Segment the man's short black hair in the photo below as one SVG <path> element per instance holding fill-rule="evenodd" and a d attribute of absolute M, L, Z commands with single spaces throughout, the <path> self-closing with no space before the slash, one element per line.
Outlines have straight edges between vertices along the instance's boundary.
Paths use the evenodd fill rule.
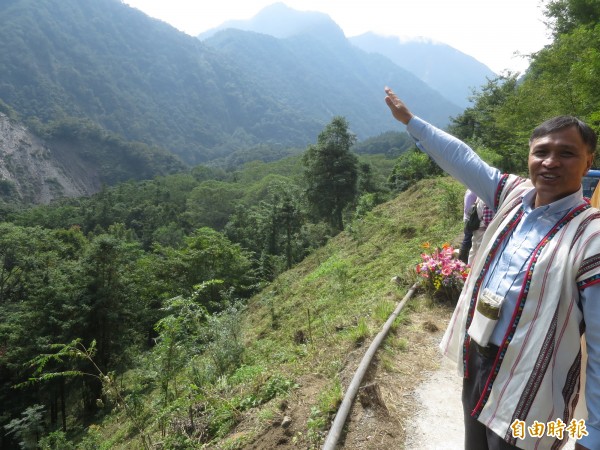
<path fill-rule="evenodd" d="M 557 116 L 547 120 L 535 128 L 530 138 L 529 142 L 530 144 L 536 139 L 540 138 L 557 131 L 574 126 L 578 131 L 589 152 L 593 154 L 596 150 L 597 142 L 597 135 L 595 131 L 584 122 L 574 116 L 565 115 L 561 116 Z"/>

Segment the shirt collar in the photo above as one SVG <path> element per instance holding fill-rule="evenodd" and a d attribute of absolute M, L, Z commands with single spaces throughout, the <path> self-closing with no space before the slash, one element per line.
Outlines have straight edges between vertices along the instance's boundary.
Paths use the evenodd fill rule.
<path fill-rule="evenodd" d="M 554 214 L 563 213 L 576 207 L 584 202 L 582 187 L 580 187 L 579 190 L 574 193 L 553 202 L 547 205 L 541 206 L 537 208 L 542 212 L 550 214 Z M 532 211 L 536 193 L 535 188 L 533 188 L 523 195 L 522 199 L 524 210 L 524 212 L 528 213 Z"/>

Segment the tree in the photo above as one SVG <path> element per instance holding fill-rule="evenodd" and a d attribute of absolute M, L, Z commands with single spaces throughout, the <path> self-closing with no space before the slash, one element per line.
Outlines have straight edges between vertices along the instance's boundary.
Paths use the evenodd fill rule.
<path fill-rule="evenodd" d="M 30 449 L 35 450 L 37 447 L 37 442 L 42 435 L 44 430 L 43 423 L 43 405 L 35 405 L 28 408 L 22 413 L 22 417 L 18 419 L 13 419 L 9 424 L 4 427 L 8 435 L 9 434 L 13 434 L 19 441 L 19 448 L 26 450 Z"/>
<path fill-rule="evenodd" d="M 164 406 L 168 406 L 171 401 L 179 397 L 177 377 L 192 357 L 199 352 L 199 346 L 197 342 L 202 326 L 206 320 L 207 313 L 205 308 L 197 303 L 195 298 L 196 292 L 190 297 L 178 296 L 166 301 L 164 309 L 168 314 L 156 323 L 155 329 L 158 334 L 155 345 L 152 351 L 153 355 L 152 361 L 156 366 L 157 377 L 159 382 Z M 211 283 L 202 283 L 198 291 L 203 289 Z"/>
<path fill-rule="evenodd" d="M 302 214 L 297 202 L 297 199 L 288 193 L 284 193 L 281 198 L 274 198 L 278 201 L 277 206 L 276 222 L 280 229 L 283 229 L 284 235 L 284 243 L 286 258 L 286 269 L 291 269 L 293 261 L 293 250 L 294 236 L 300 231 L 302 223 Z"/>
<path fill-rule="evenodd" d="M 295 259 L 294 254 L 300 231 L 304 221 L 304 213 L 301 206 L 300 195 L 293 184 L 274 184 L 270 189 L 269 195 L 259 205 L 255 210 L 256 219 L 260 232 L 261 246 L 260 251 L 269 255 L 278 256 L 285 252 L 285 268 L 290 269 Z M 271 275 L 274 277 L 278 271 L 274 271 Z"/>
<path fill-rule="evenodd" d="M 553 26 L 555 35 L 570 33 L 576 28 L 580 26 L 587 26 L 594 27 L 600 20 L 600 4 L 595 0 L 552 0 L 547 6 L 545 13 L 546 16 L 553 20 Z"/>
<path fill-rule="evenodd" d="M 358 191 L 360 195 L 370 193 L 380 193 L 386 190 L 384 187 L 377 182 L 380 181 L 376 179 L 376 175 L 371 164 L 367 162 L 361 162 L 359 168 Z"/>
<path fill-rule="evenodd" d="M 184 239 L 185 244 L 180 250 L 156 245 L 154 257 L 151 262 L 155 276 L 166 292 L 173 296 L 178 295 L 190 296 L 195 290 L 197 285 L 213 280 L 220 281 L 209 284 L 203 292 L 198 294 L 197 301 L 208 309 L 211 313 L 222 310 L 225 305 L 220 303 L 225 299 L 226 293 L 233 292 L 236 296 L 247 297 L 253 290 L 255 281 L 248 253 L 237 244 L 232 243 L 225 235 L 208 227 L 204 227 L 196 230 L 189 236 Z"/>
<path fill-rule="evenodd" d="M 502 128 L 502 124 L 498 123 L 497 112 L 515 93 L 517 87 L 518 73 L 509 73 L 488 81 L 471 98 L 473 106 L 466 108 L 462 114 L 452 119 L 452 123 L 449 129 L 450 133 L 464 140 L 478 139 L 487 146 L 494 148 L 504 143 L 511 137 L 510 132 Z"/>
<path fill-rule="evenodd" d="M 575 29 L 570 33 L 561 35 L 549 46 L 537 53 L 535 61 L 531 65 L 528 75 L 519 88 L 519 99 L 525 113 L 539 122 L 544 119 L 555 115 L 564 114 L 574 115 L 596 127 L 600 110 L 600 96 L 597 89 L 600 70 L 600 53 L 597 48 L 600 41 L 600 26 L 593 29 L 581 26 Z"/>
<path fill-rule="evenodd" d="M 222 230 L 228 221 L 230 216 L 234 212 L 236 203 L 242 197 L 243 193 L 242 189 L 234 183 L 230 183 L 222 181 L 209 180 L 202 183 L 194 189 L 189 195 L 187 203 L 187 215 L 191 223 L 198 228 L 205 226 L 218 230 Z"/>
<path fill-rule="evenodd" d="M 542 121 L 540 108 L 546 108 L 552 101 L 538 101 L 523 101 L 523 82 L 518 79 L 519 73 L 507 73 L 487 82 L 471 99 L 473 106 L 468 108 L 460 115 L 452 120 L 449 132 L 457 137 L 470 143 L 474 149 L 485 148 L 491 150 L 501 157 L 498 162 L 499 166 L 503 170 L 517 173 L 526 171 L 526 155 L 528 148 L 528 139 L 532 129 Z M 525 79 L 530 78 L 532 69 L 530 69 Z"/>
<path fill-rule="evenodd" d="M 138 267 L 137 261 L 142 255 L 139 244 L 123 238 L 127 231 L 121 226 L 112 226 L 109 230 L 112 234 L 102 234 L 93 238 L 81 260 L 81 291 L 79 295 L 79 310 L 82 320 L 78 327 L 71 328 L 74 335 L 88 341 L 97 342 L 95 358 L 96 363 L 101 370 L 107 372 L 111 370 L 122 371 L 129 367 L 131 354 L 130 349 L 143 342 L 145 322 L 141 319 L 146 315 L 146 306 L 138 294 L 138 290 L 134 283 Z M 86 387 L 84 401 L 87 414 L 96 411 L 96 399 L 101 398 L 102 385 L 96 378 L 85 378 Z"/>
<path fill-rule="evenodd" d="M 0 425 L 6 421 L 17 418 L 17 414 L 37 403 L 44 404 L 44 421 L 52 429 L 59 427 L 59 416 L 62 416 L 62 429 L 66 431 L 66 407 L 72 386 L 67 385 L 63 379 L 50 380 L 45 386 L 35 386 L 21 390 L 17 396 L 12 386 L 31 375 L 31 368 L 25 363 L 44 349 L 46 345 L 56 340 L 68 339 L 73 329 L 83 322 L 84 311 L 79 303 L 79 259 L 86 245 L 86 240 L 78 229 L 50 231 L 37 227 L 20 227 L 6 223 L 0 225 L 0 291 L 2 295 L 0 303 L 0 381 L 0 401 L 4 413 L 0 418 Z M 0 448 L 5 443 L 0 438 Z"/>
<path fill-rule="evenodd" d="M 307 184 L 306 192 L 308 201 L 313 211 L 318 218 L 327 220 L 333 230 L 338 231 L 343 230 L 343 211 L 346 206 L 353 202 L 357 194 L 358 162 L 357 156 L 350 152 L 350 148 L 356 140 L 355 136 L 348 131 L 348 124 L 345 118 L 336 115 L 332 120 L 318 136 L 317 145 L 310 145 L 303 156 L 304 169 L 304 177 Z"/>
<path fill-rule="evenodd" d="M 229 239 L 238 244 L 252 255 L 252 261 L 261 279 L 271 280 L 285 269 L 291 268 L 293 264 L 305 256 L 307 244 L 301 234 L 305 221 L 306 213 L 299 186 L 282 178 L 275 180 L 263 188 L 265 192 L 260 194 L 261 198 L 257 205 L 239 205 L 226 226 L 224 232 Z"/>
<path fill-rule="evenodd" d="M 426 154 L 415 149 L 403 153 L 398 159 L 388 180 L 389 186 L 391 190 L 398 192 L 404 191 L 421 179 L 427 178 L 441 174 L 441 170 L 433 160 Z"/>

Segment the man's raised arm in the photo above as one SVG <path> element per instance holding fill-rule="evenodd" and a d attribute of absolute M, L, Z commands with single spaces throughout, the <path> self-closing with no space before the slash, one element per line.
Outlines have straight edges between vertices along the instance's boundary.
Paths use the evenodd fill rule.
<path fill-rule="evenodd" d="M 385 87 L 385 101 L 394 118 L 407 126 L 407 131 L 416 142 L 417 147 L 429 155 L 445 172 L 465 185 L 487 204 L 490 208 L 494 207 L 496 189 L 501 178 L 501 172 L 497 169 L 490 166 L 479 157 L 467 144 L 445 132 L 429 124 L 413 114 L 405 104 L 389 87 Z"/>

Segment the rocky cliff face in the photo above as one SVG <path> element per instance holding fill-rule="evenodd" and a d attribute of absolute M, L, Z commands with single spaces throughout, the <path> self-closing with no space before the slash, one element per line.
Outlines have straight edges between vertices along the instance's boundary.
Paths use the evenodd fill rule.
<path fill-rule="evenodd" d="M 41 203 L 46 204 L 55 199 L 62 197 L 73 197 L 90 195 L 98 191 L 101 186 L 97 170 L 76 156 L 67 148 L 56 145 L 52 147 L 30 132 L 26 127 L 11 120 L 5 115 L 0 112 L 0 199 L 30 203 Z"/>

